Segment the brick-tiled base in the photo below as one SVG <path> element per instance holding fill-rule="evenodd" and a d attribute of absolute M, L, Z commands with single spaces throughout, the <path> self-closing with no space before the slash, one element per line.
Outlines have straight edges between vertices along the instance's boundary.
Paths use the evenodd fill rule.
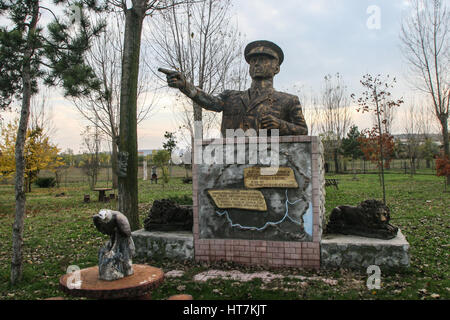
<path fill-rule="evenodd" d="M 220 261 L 230 261 L 242 264 L 253 265 L 263 265 L 277 267 L 289 266 L 291 267 L 320 268 L 320 244 L 315 242 L 284 242 L 272 241 L 250 240 L 202 240 L 198 239 L 195 245 L 195 259 L 198 261 L 205 261 L 209 262 Z"/>
<path fill-rule="evenodd" d="M 261 240 L 211 239 L 199 239 L 198 202 L 197 202 L 199 190 L 197 172 L 197 165 L 193 163 L 193 194 L 194 198 L 193 213 L 194 253 L 196 261 L 204 261 L 208 262 L 221 261 L 230 261 L 242 264 L 253 265 L 263 265 L 277 267 L 293 267 L 312 268 L 316 269 L 320 268 L 320 243 L 322 232 L 322 221 L 324 214 L 325 189 L 324 184 L 323 153 L 323 147 L 318 137 L 302 136 L 282 136 L 279 143 L 311 143 L 312 177 L 313 232 L 313 242 L 265 241 Z M 211 141 L 203 141 L 203 144 L 207 144 Z"/>

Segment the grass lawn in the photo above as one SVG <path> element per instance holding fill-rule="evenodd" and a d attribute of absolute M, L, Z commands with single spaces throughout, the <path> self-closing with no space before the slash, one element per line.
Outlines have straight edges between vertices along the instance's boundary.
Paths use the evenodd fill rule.
<path fill-rule="evenodd" d="M 400 273 L 382 273 L 380 290 L 368 290 L 366 286 L 367 275 L 346 270 L 324 271 L 311 271 L 296 269 L 275 269 L 259 267 L 245 267 L 228 263 L 218 263 L 213 265 L 164 261 L 133 261 L 160 267 L 165 271 L 184 270 L 185 274 L 179 278 L 167 278 L 162 286 L 152 294 L 154 299 L 165 299 L 173 294 L 186 293 L 193 295 L 195 300 L 206 299 L 443 299 L 450 299 L 450 270 L 449 266 L 450 232 L 450 193 L 443 193 L 443 180 L 431 175 L 419 175 L 412 177 L 402 174 L 386 174 L 387 202 L 391 209 L 391 223 L 400 227 L 410 243 L 411 267 Z M 101 208 L 115 209 L 116 203 L 100 204 L 96 202 L 98 195 L 81 183 L 68 183 L 64 188 L 42 189 L 35 187 L 27 197 L 27 210 L 24 235 L 24 280 L 12 289 L 9 284 L 11 249 L 11 231 L 14 215 L 14 190 L 12 185 L 0 185 L 0 299 L 40 299 L 63 295 L 58 289 L 58 281 L 69 265 L 77 265 L 81 268 L 97 265 L 97 250 L 107 238 L 99 233 L 92 224 L 91 216 Z M 352 180 L 352 175 L 327 176 L 339 180 L 339 191 L 332 187 L 327 188 L 326 204 L 327 214 L 335 206 L 344 204 L 355 205 L 365 199 L 382 197 L 377 175 L 359 175 L 357 181 Z M 152 201 L 171 196 L 192 196 L 191 185 L 184 185 L 178 177 L 165 187 L 140 181 L 140 215 L 141 223 L 145 218 Z M 236 270 L 244 272 L 270 271 L 284 276 L 267 283 L 258 278 L 248 282 L 229 280 L 209 280 L 205 283 L 192 280 L 194 275 L 211 269 Z M 322 281 L 290 279 L 290 275 L 318 276 L 322 278 L 337 280 L 337 284 Z M 83 203 L 83 194 L 90 194 L 93 203 Z M 59 192 L 66 192 L 66 197 L 54 197 Z"/>

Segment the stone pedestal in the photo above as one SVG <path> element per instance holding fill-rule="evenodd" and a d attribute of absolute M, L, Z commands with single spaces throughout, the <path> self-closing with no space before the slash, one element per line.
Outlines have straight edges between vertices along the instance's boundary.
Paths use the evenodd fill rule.
<path fill-rule="evenodd" d="M 132 233 L 133 240 L 135 244 L 136 252 L 136 256 L 141 257 L 145 257 L 157 260 L 166 258 L 178 260 L 191 260 L 194 256 L 194 251 L 193 236 L 192 232 L 184 231 L 174 231 L 170 232 L 156 231 L 146 231 L 145 228 Z"/>
<path fill-rule="evenodd" d="M 368 266 L 373 265 L 379 266 L 382 270 L 409 267 L 409 243 L 399 229 L 397 236 L 390 240 L 385 240 L 347 235 L 326 235 L 322 238 L 321 245 L 321 267 L 326 268 L 345 268 L 365 270 Z"/>
<path fill-rule="evenodd" d="M 233 138 L 210 140 L 205 140 L 195 145 L 193 172 L 194 228 L 195 261 L 231 261 L 243 264 L 262 265 L 281 267 L 286 266 L 320 268 L 320 244 L 324 212 L 325 190 L 324 185 L 323 148 L 319 137 L 303 136 L 281 136 L 277 144 L 262 137 L 256 138 Z M 266 167 L 272 165 L 273 153 L 278 157 L 278 166 L 285 172 L 292 170 L 297 187 L 290 185 L 283 186 L 282 182 L 287 180 L 281 176 L 267 179 L 257 176 L 255 179 L 261 182 L 251 187 L 252 181 L 245 180 L 246 170 Z M 256 195 L 240 202 L 222 206 L 212 199 L 212 192 L 222 192 L 222 200 L 228 203 L 226 193 L 235 194 L 237 198 L 245 192 L 260 192 L 264 198 L 265 206 L 250 209 L 245 205 L 254 204 Z M 197 162 L 200 155 L 204 161 Z M 214 157 L 214 163 L 207 162 Z M 229 157 L 233 159 L 230 163 Z"/>

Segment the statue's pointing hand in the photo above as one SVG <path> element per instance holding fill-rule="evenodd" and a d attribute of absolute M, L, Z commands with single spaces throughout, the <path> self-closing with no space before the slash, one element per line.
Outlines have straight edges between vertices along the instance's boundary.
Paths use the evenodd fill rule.
<path fill-rule="evenodd" d="M 163 73 L 166 74 L 167 82 L 169 86 L 169 87 L 182 89 L 185 88 L 186 84 L 186 79 L 184 75 L 180 72 L 166 69 L 162 68 L 159 68 L 158 71 Z"/>

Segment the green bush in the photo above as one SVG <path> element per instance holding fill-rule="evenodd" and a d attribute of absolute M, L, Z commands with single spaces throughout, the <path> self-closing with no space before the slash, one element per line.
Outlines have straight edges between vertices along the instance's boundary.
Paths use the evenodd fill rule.
<path fill-rule="evenodd" d="M 41 188 L 50 188 L 55 186 L 56 185 L 56 181 L 55 178 L 51 177 L 46 177 L 42 178 L 37 178 L 37 180 L 35 182 L 36 185 Z"/>

